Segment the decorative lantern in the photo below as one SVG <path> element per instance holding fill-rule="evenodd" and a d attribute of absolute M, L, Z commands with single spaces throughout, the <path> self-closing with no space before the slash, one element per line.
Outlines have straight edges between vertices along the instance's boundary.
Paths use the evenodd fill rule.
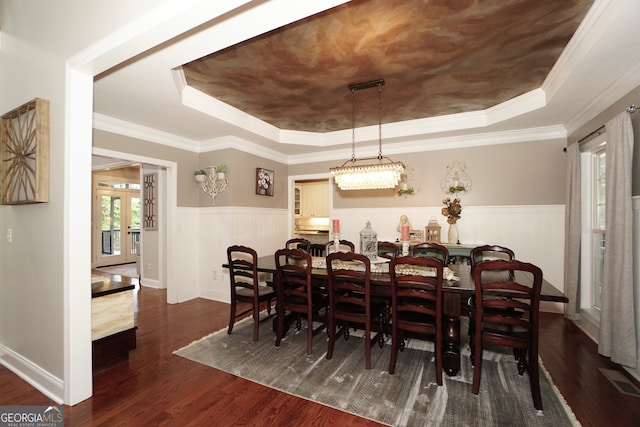
<path fill-rule="evenodd" d="M 372 260 L 376 260 L 377 258 L 378 247 L 377 242 L 377 233 L 372 229 L 369 221 L 367 221 L 365 228 L 360 231 L 360 253 L 365 256 Z"/>
<path fill-rule="evenodd" d="M 431 217 L 428 224 L 425 228 L 425 241 L 428 243 L 441 243 L 441 227 L 438 223 L 435 217 Z"/>

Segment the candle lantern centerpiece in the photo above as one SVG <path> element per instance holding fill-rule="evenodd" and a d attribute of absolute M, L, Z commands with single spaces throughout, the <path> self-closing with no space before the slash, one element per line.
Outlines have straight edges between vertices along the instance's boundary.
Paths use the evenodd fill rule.
<path fill-rule="evenodd" d="M 360 232 L 360 253 L 365 256 L 372 260 L 376 260 L 377 258 L 378 247 L 377 242 L 377 233 L 373 230 L 371 226 L 370 221 L 367 221 L 365 227 Z"/>
<path fill-rule="evenodd" d="M 431 217 L 428 224 L 425 228 L 425 241 L 428 243 L 441 243 L 441 227 L 435 217 Z"/>

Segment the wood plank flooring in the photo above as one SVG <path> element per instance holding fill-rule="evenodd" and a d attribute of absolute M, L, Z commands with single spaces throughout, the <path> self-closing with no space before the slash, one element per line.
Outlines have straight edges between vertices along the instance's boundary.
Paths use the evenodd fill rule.
<path fill-rule="evenodd" d="M 136 290 L 137 302 L 138 347 L 131 353 L 128 361 L 122 361 L 94 373 L 94 397 L 71 407 L 65 407 L 65 426 L 106 425 L 200 426 L 205 425 L 227 426 L 234 425 L 260 426 L 265 425 L 363 426 L 380 424 L 273 390 L 215 369 L 194 363 L 171 353 L 209 333 L 226 327 L 228 320 L 228 304 L 201 299 L 170 305 L 166 304 L 166 291 L 144 288 Z M 605 358 L 598 355 L 596 345 L 573 324 L 557 314 L 543 314 L 540 326 L 541 357 L 554 382 L 562 393 L 583 426 L 633 426 L 640 420 L 640 398 L 620 394 L 599 371 L 598 367 L 619 369 Z M 5 368 L 0 366 L 0 405 L 46 405 L 55 403 Z"/>

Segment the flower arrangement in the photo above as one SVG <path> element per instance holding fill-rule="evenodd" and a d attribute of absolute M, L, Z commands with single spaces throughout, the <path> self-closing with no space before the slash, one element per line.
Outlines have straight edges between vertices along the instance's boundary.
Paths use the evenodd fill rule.
<path fill-rule="evenodd" d="M 446 206 L 442 208 L 442 215 L 447 217 L 447 222 L 454 225 L 461 216 L 462 207 L 460 203 L 460 198 L 455 198 L 452 200 L 448 198 L 443 199 L 443 204 Z"/>
<path fill-rule="evenodd" d="M 202 169 L 201 169 L 194 171 L 194 175 L 206 175 L 206 171 Z"/>

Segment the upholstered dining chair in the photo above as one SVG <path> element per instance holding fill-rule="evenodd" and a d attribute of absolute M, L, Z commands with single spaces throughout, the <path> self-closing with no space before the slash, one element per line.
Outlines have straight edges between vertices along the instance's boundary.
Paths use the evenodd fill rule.
<path fill-rule="evenodd" d="M 443 266 L 447 266 L 449 262 L 449 253 L 448 249 L 444 246 L 436 243 L 420 243 L 411 247 L 410 252 L 410 256 L 418 256 L 435 258 L 441 261 Z"/>
<path fill-rule="evenodd" d="M 471 275 L 478 263 L 500 259 L 508 261 L 512 261 L 515 257 L 514 251 L 506 247 L 498 245 L 481 245 L 473 248 L 470 253 L 470 257 Z M 475 304 L 475 294 L 469 297 L 468 303 L 469 313 L 468 311 L 469 323 L 468 335 L 469 334 L 470 358 L 472 365 L 474 362 L 474 349 L 473 340 L 475 325 L 475 314 L 474 310 Z M 508 280 L 514 273 L 507 271 L 494 271 L 483 273 L 483 279 L 490 281 L 494 279 L 503 279 Z M 518 314 L 520 315 L 523 313 L 508 308 L 512 315 Z M 492 311 L 497 314 L 500 311 L 504 308 L 493 308 Z"/>
<path fill-rule="evenodd" d="M 253 341 L 257 341 L 259 333 L 259 323 L 260 303 L 267 302 L 267 318 L 271 316 L 271 301 L 275 299 L 276 295 L 274 289 L 266 284 L 266 282 L 260 283 L 257 268 L 257 254 L 255 250 L 246 246 L 234 245 L 227 248 L 227 256 L 229 268 L 231 300 L 230 317 L 228 329 L 228 334 L 232 333 L 233 327 L 236 319 L 248 313 L 252 313 L 254 326 L 253 331 Z M 242 302 L 251 304 L 250 308 L 240 313 L 237 313 L 237 302 Z"/>
<path fill-rule="evenodd" d="M 349 339 L 349 328 L 358 326 L 366 330 L 364 335 L 366 359 L 366 369 L 371 369 L 371 344 L 377 337 L 380 347 L 384 346 L 383 332 L 383 326 L 385 314 L 385 303 L 371 299 L 370 274 L 370 260 L 366 256 L 352 252 L 336 252 L 327 255 L 326 259 L 328 279 L 329 305 L 328 317 L 329 333 L 328 348 L 326 358 L 331 360 L 337 336 L 343 335 L 345 340 Z M 377 324 L 377 336 L 371 338 L 372 326 L 373 321 Z M 335 332 L 339 322 L 342 328 Z"/>
<path fill-rule="evenodd" d="M 304 238 L 293 238 L 286 241 L 285 248 L 290 249 L 299 249 L 309 253 L 311 248 L 311 244 L 309 240 Z"/>
<path fill-rule="evenodd" d="M 442 295 L 443 265 L 438 259 L 426 257 L 407 256 L 394 258 L 390 261 L 389 270 L 391 281 L 391 319 L 392 341 L 391 355 L 389 365 L 389 373 L 394 375 L 398 351 L 404 351 L 405 345 L 405 333 L 420 338 L 428 337 L 433 338 L 435 345 L 435 365 L 437 384 L 442 386 L 442 355 L 443 337 L 442 314 Z M 425 274 L 428 269 L 434 271 L 434 275 Z"/>
<path fill-rule="evenodd" d="M 285 316 L 287 312 L 295 313 L 297 330 L 301 330 L 301 318 L 303 314 L 306 318 L 307 324 L 307 354 L 312 354 L 312 342 L 314 333 L 313 320 L 321 320 L 323 324 L 326 323 L 326 310 L 327 300 L 320 293 L 313 293 L 311 277 L 312 264 L 310 254 L 300 249 L 281 249 L 275 252 L 277 307 L 277 331 L 275 345 L 279 346 L 285 331 Z M 321 330 L 322 326 L 316 329 Z"/>
<path fill-rule="evenodd" d="M 387 241 L 380 241 L 376 244 L 378 244 L 378 256 L 385 258 L 393 259 L 398 256 L 399 250 L 398 246 L 395 243 Z"/>
<path fill-rule="evenodd" d="M 531 391 L 535 409 L 543 410 L 539 380 L 538 341 L 539 307 L 543 274 L 540 268 L 532 264 L 519 261 L 494 260 L 476 264 L 473 274 L 475 290 L 475 307 L 474 346 L 475 350 L 472 392 L 478 395 L 481 376 L 483 345 L 488 344 L 511 347 L 516 351 L 516 358 L 518 362 L 518 369 L 520 376 L 528 370 Z M 483 281 L 483 273 L 506 271 L 514 272 L 511 280 Z"/>
<path fill-rule="evenodd" d="M 326 247 L 326 255 L 336 252 L 355 252 L 355 244 L 350 241 L 341 239 L 337 248 L 334 240 L 327 242 Z"/>

